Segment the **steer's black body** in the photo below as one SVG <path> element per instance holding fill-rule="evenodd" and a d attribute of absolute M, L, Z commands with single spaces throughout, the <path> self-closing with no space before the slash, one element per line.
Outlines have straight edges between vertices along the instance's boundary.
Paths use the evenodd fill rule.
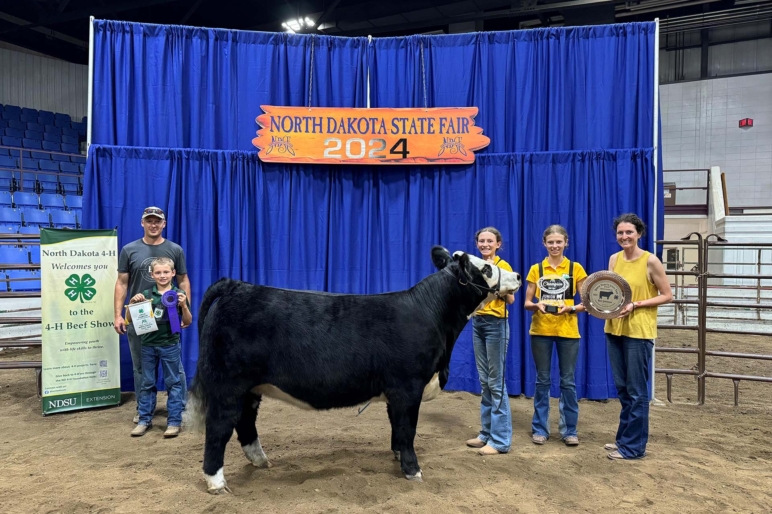
<path fill-rule="evenodd" d="M 210 477 L 222 471 L 225 447 L 235 427 L 242 447 L 259 446 L 255 422 L 261 394 L 267 385 L 316 410 L 355 406 L 384 395 L 387 402 L 392 429 L 392 450 L 399 453 L 402 469 L 408 478 L 421 478 L 413 444 L 423 390 L 435 373 L 440 372 L 442 387 L 447 380 L 447 368 L 454 344 L 470 315 L 490 295 L 490 265 L 481 272 L 465 253 L 453 258 L 442 247 L 434 247 L 432 258 L 440 270 L 406 291 L 374 295 L 349 295 L 279 289 L 223 279 L 208 288 L 202 303 L 199 322 L 200 342 L 198 367 L 189 402 L 189 416 L 206 416 L 206 437 L 203 472 Z"/>

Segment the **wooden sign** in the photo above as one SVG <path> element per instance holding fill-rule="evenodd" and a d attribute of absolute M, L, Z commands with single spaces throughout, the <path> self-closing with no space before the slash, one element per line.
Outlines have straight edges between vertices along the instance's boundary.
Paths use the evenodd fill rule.
<path fill-rule="evenodd" d="M 468 164 L 474 162 L 474 151 L 486 147 L 490 141 L 473 122 L 478 111 L 477 107 L 447 108 L 319 108 L 267 106 L 261 106 L 264 112 L 256 120 L 260 127 L 251 143 L 259 149 L 259 158 L 267 162 L 342 164 Z"/>

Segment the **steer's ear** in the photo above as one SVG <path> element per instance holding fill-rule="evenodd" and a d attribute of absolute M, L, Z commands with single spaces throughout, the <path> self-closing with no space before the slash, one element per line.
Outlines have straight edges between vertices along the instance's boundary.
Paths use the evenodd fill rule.
<path fill-rule="evenodd" d="M 468 280 L 471 274 L 470 269 L 471 265 L 469 257 L 467 253 L 460 251 L 456 251 L 453 255 L 453 260 L 458 262 L 461 275 L 466 280 Z"/>
<path fill-rule="evenodd" d="M 433 246 L 431 254 L 433 263 L 437 269 L 442 269 L 446 267 L 450 262 L 451 258 L 450 254 L 448 250 L 441 246 Z"/>

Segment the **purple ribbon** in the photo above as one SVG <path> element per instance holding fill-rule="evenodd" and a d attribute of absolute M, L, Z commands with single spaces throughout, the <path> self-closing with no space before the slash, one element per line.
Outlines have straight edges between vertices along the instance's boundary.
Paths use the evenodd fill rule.
<path fill-rule="evenodd" d="M 167 309 L 172 334 L 177 334 L 181 333 L 181 327 L 180 320 L 177 308 L 178 296 L 174 290 L 169 290 L 162 294 L 162 303 Z"/>

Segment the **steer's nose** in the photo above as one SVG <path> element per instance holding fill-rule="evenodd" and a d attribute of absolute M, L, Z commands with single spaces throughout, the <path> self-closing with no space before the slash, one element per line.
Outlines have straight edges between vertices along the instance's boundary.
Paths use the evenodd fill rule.
<path fill-rule="evenodd" d="M 515 272 L 516 277 L 518 282 L 522 282 L 521 279 L 521 275 L 519 273 Z"/>

